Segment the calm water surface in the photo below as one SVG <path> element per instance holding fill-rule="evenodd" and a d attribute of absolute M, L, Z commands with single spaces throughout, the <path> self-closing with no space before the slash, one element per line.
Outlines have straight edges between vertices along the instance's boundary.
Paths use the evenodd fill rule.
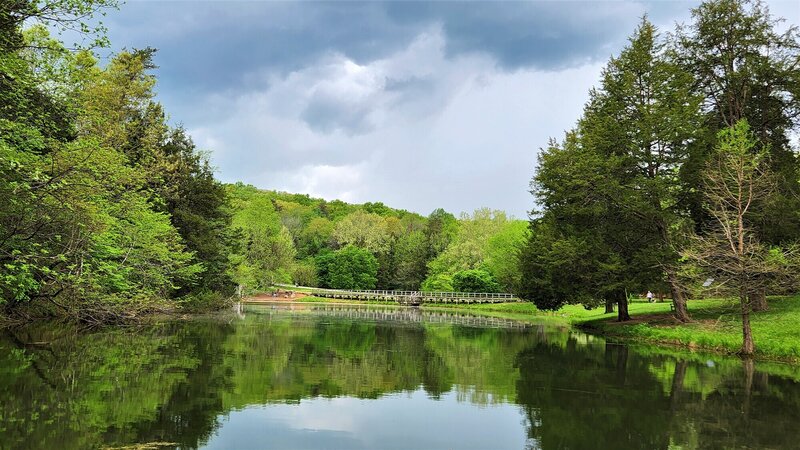
<path fill-rule="evenodd" d="M 791 366 L 748 364 L 738 360 L 644 347 L 621 346 L 553 324 L 522 324 L 512 321 L 403 309 L 320 306 L 261 305 L 213 318 L 164 323 L 137 329 L 88 333 L 52 326 L 0 331 L 0 449 L 75 449 L 116 448 L 151 443 L 151 448 L 212 449 L 313 448 L 340 449 L 591 449 L 800 448 L 800 369 Z"/>

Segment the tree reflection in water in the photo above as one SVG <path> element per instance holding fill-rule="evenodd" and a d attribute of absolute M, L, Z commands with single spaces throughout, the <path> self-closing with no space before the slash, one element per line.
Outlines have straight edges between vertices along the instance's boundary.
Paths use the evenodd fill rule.
<path fill-rule="evenodd" d="M 554 325 L 527 326 L 511 321 L 481 322 L 475 318 L 382 309 L 336 308 L 285 310 L 261 306 L 245 308 L 244 314 L 159 324 L 136 329 L 82 333 L 68 327 L 49 325 L 0 333 L 0 448 L 27 449 L 55 448 L 76 449 L 170 441 L 171 447 L 196 448 L 207 442 L 227 414 L 254 405 L 297 403 L 304 399 L 347 397 L 373 400 L 392 393 L 424 391 L 432 402 L 452 395 L 460 402 L 479 406 L 516 404 L 524 411 L 529 447 L 555 448 L 790 448 L 800 441 L 800 385 L 790 366 L 781 367 L 789 376 L 768 375 L 755 364 L 714 357 L 715 364 L 696 354 L 667 354 L 662 350 L 617 345 Z"/>

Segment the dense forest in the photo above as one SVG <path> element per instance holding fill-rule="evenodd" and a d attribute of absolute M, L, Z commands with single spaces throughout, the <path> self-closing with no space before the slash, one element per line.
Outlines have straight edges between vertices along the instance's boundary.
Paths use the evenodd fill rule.
<path fill-rule="evenodd" d="M 800 49 L 797 28 L 771 16 L 766 6 L 759 1 L 713 0 L 692 9 L 692 22 L 663 34 L 645 17 L 620 54 L 610 59 L 575 128 L 542 149 L 531 187 L 540 209 L 536 213 L 523 254 L 522 295 L 542 308 L 555 309 L 566 303 L 618 305 L 619 320 L 628 320 L 627 295 L 652 290 L 671 292 L 676 318 L 684 322 L 691 319 L 685 303 L 688 295 L 728 294 L 740 299 L 744 337 L 743 353 L 753 353 L 752 336 L 748 336 L 750 311 L 767 308 L 766 295 L 797 291 L 800 280 L 797 245 L 800 238 L 800 161 L 795 140 L 800 129 Z"/>
<path fill-rule="evenodd" d="M 169 127 L 165 111 L 154 98 L 154 49 L 122 51 L 102 66 L 90 49 L 72 49 L 50 36 L 47 26 L 81 30 L 96 44 L 103 44 L 104 32 L 83 22 L 100 8 L 114 5 L 105 0 L 31 2 L 22 0 L 3 3 L 0 12 L 0 185 L 0 298 L 7 312 L 26 318 L 57 314 L 92 322 L 114 321 L 165 307 L 167 299 L 191 306 L 221 298 L 234 292 L 229 260 L 238 247 L 237 237 L 231 226 L 232 215 L 224 186 L 216 180 L 207 158 L 181 127 Z"/>
<path fill-rule="evenodd" d="M 518 250 L 527 237 L 527 221 L 509 219 L 503 212 L 484 208 L 458 218 L 442 209 L 435 210 L 428 217 L 402 210 L 392 209 L 379 202 L 354 205 L 337 200 L 327 201 L 303 195 L 259 190 L 251 186 L 236 184 L 226 186 L 234 213 L 233 227 L 242 234 L 243 251 L 237 255 L 233 269 L 234 280 L 251 291 L 262 291 L 275 283 L 294 283 L 299 285 L 351 289 L 383 289 L 486 292 L 515 291 L 520 281 Z"/>

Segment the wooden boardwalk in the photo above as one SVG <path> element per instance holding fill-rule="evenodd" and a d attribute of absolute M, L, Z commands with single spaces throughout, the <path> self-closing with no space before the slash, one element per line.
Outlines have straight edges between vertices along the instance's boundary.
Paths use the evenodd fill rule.
<path fill-rule="evenodd" d="M 481 293 L 447 292 L 403 291 L 377 290 L 348 290 L 326 289 L 312 289 L 310 295 L 323 298 L 371 301 L 394 302 L 404 305 L 414 306 L 426 303 L 494 303 L 517 302 L 518 298 L 511 294 L 501 293 Z"/>

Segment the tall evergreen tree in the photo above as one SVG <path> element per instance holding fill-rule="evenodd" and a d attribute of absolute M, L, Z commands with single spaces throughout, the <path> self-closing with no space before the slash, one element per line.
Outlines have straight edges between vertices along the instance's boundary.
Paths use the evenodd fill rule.
<path fill-rule="evenodd" d="M 684 296 L 677 279 L 678 241 L 687 216 L 680 208 L 677 198 L 680 186 L 678 171 L 687 157 L 688 148 L 699 128 L 699 98 L 690 91 L 691 77 L 672 61 L 652 24 L 644 18 L 620 56 L 612 59 L 602 74 L 601 86 L 591 92 L 589 102 L 575 132 L 569 134 L 562 145 L 553 144 L 540 156 L 538 172 L 533 182 L 533 193 L 544 208 L 547 227 L 535 226 L 534 231 L 550 230 L 557 235 L 543 239 L 532 234 L 530 246 L 563 244 L 596 263 L 588 268 L 601 276 L 584 278 L 585 285 L 576 289 L 576 298 L 602 297 L 621 303 L 620 319 L 626 319 L 626 290 L 639 290 L 666 281 L 671 288 L 677 319 L 684 321 L 689 319 Z"/>
<path fill-rule="evenodd" d="M 600 154 L 614 181 L 606 197 L 619 215 L 618 220 L 638 223 L 642 234 L 650 244 L 641 249 L 648 254 L 639 254 L 636 260 L 658 267 L 671 291 L 676 317 L 683 322 L 689 319 L 684 292 L 677 275 L 680 241 L 687 228 L 688 216 L 679 203 L 680 184 L 679 171 L 689 155 L 689 146 L 700 133 L 700 97 L 691 91 L 691 75 L 675 64 L 658 35 L 656 28 L 644 18 L 620 56 L 612 59 L 603 74 L 600 88 L 594 91 L 579 126 L 581 144 L 588 150 Z M 662 280 L 656 278 L 648 281 L 655 284 Z"/>

